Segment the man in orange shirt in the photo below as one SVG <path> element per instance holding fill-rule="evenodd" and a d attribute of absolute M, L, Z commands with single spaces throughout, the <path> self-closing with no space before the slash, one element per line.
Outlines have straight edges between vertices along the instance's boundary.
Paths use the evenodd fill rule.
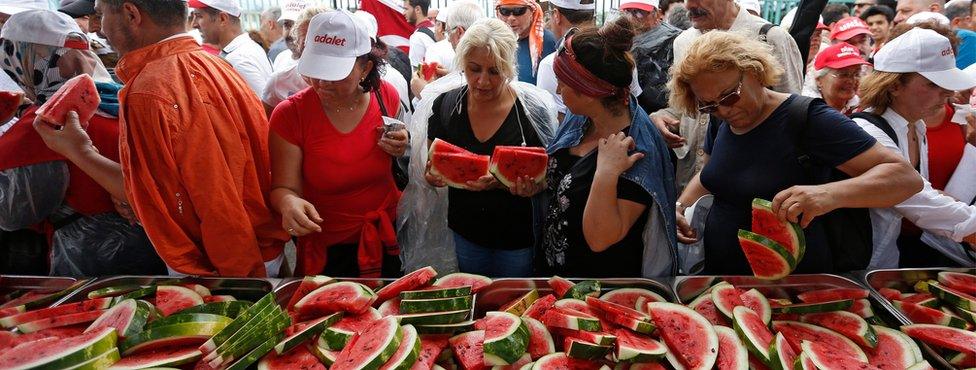
<path fill-rule="evenodd" d="M 170 269 L 180 274 L 261 277 L 276 274 L 281 264 L 283 244 L 288 237 L 268 208 L 266 196 L 270 190 L 270 171 L 268 149 L 269 127 L 261 103 L 242 78 L 224 61 L 203 51 L 190 35 L 185 33 L 186 3 L 182 0 L 98 0 L 95 8 L 101 16 L 101 30 L 122 57 L 115 71 L 126 85 L 120 93 L 120 164 L 99 155 L 73 114 L 62 130 L 54 130 L 49 123 L 36 121 L 35 126 L 50 147 L 74 162 L 119 199 L 128 199 L 157 251 Z"/>

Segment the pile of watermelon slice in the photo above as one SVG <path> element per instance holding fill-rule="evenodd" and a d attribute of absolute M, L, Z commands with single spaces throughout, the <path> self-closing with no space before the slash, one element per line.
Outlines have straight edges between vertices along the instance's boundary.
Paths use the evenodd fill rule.
<path fill-rule="evenodd" d="M 443 179 L 448 186 L 463 189 L 469 189 L 468 183 L 490 173 L 496 177 L 498 181 L 508 187 L 514 186 L 518 178 L 526 178 L 535 183 L 540 183 L 544 180 L 548 159 L 545 149 L 540 147 L 496 146 L 491 156 L 483 155 L 478 155 L 440 139 L 435 139 L 431 144 L 429 149 L 430 173 Z"/>
<path fill-rule="evenodd" d="M 739 243 L 754 274 L 757 278 L 768 280 L 782 279 L 792 273 L 804 255 L 806 244 L 802 228 L 798 224 L 778 220 L 776 215 L 771 208 L 771 202 L 757 198 L 752 201 L 752 220 L 751 231 L 739 229 L 738 234 Z"/>

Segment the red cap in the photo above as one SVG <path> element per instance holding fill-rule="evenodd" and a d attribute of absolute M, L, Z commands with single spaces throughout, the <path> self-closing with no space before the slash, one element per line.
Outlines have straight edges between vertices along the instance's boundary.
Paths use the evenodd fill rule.
<path fill-rule="evenodd" d="M 840 69 L 856 65 L 870 65 L 870 63 L 863 59 L 858 48 L 845 42 L 840 42 L 824 49 L 816 56 L 814 65 L 817 70 L 825 68 Z"/>
<path fill-rule="evenodd" d="M 816 27 L 817 30 L 830 30 L 830 27 L 829 27 L 825 24 L 822 22 L 818 22 L 817 26 Z"/>
<path fill-rule="evenodd" d="M 848 17 L 834 23 L 831 28 L 830 37 L 831 40 L 838 40 L 845 41 L 855 36 L 862 34 L 869 34 L 871 33 L 866 23 L 857 17 Z"/>

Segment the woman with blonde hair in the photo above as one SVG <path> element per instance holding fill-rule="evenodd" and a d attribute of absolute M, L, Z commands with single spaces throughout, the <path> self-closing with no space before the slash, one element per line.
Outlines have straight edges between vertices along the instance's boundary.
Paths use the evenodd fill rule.
<path fill-rule="evenodd" d="M 903 159 L 886 150 L 850 120 L 820 100 L 776 92 L 766 87 L 775 85 L 783 72 L 765 44 L 730 32 L 712 31 L 698 38 L 690 48 L 686 57 L 674 67 L 670 84 L 672 105 L 688 113 L 709 113 L 713 117 L 705 143 L 706 165 L 692 180 L 678 199 L 678 240 L 685 243 L 695 242 L 696 237 L 704 238 L 705 253 L 704 272 L 708 274 L 750 274 L 750 268 L 737 240 L 737 230 L 750 229 L 753 198 L 772 200 L 772 209 L 781 219 L 799 223 L 805 229 L 806 253 L 797 266 L 797 273 L 834 272 L 833 258 L 820 217 L 838 208 L 888 207 L 906 199 L 920 189 L 921 181 Z M 685 206 L 708 194 L 714 195 L 714 202 L 700 236 L 691 230 L 683 215 Z M 849 176 L 847 180 L 831 181 L 828 174 L 835 168 Z M 797 160 L 802 153 L 810 160 L 806 167 Z"/>
<path fill-rule="evenodd" d="M 491 155 L 496 146 L 544 147 L 549 144 L 556 124 L 554 102 L 548 93 L 528 83 L 518 82 L 515 67 L 510 61 L 514 59 L 517 47 L 516 36 L 506 24 L 496 19 L 482 19 L 466 30 L 456 48 L 456 68 L 461 72 L 447 75 L 425 87 L 410 127 L 411 133 L 410 181 L 398 208 L 401 216 L 398 228 L 406 270 L 432 265 L 440 272 L 456 270 L 492 276 L 528 276 L 532 271 L 533 250 L 539 240 L 533 225 L 541 222 L 542 212 L 538 194 L 542 186 L 520 178 L 512 188 L 507 188 L 489 174 L 466 184 L 465 189 L 454 188 L 446 189 L 444 179 L 430 173 L 427 152 L 433 139 L 441 139 L 479 155 Z"/>

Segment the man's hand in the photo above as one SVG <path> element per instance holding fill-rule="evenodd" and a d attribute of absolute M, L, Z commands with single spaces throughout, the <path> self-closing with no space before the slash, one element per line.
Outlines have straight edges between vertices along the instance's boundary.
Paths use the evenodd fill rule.
<path fill-rule="evenodd" d="M 670 148 L 675 148 L 683 146 L 686 144 L 686 139 L 679 135 L 674 133 L 675 132 L 679 131 L 680 124 L 680 120 L 676 119 L 665 113 L 658 113 L 650 115 L 650 119 L 661 133 L 663 137 L 668 144 Z"/>
<path fill-rule="evenodd" d="M 61 126 L 55 123 L 51 123 L 44 120 L 39 116 L 36 117 L 33 123 L 35 129 L 39 134 L 47 146 L 52 150 L 71 160 L 92 151 L 98 152 L 87 133 L 81 125 L 77 113 L 73 111 L 67 113 L 65 125 Z"/>

